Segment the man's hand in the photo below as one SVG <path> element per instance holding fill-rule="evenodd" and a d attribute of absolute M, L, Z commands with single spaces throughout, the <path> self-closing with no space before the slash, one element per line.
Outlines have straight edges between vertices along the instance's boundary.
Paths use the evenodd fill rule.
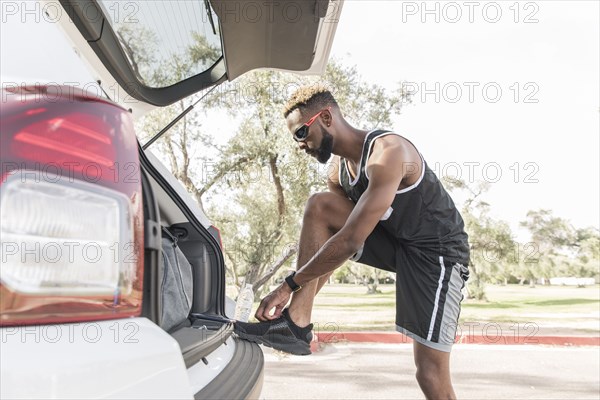
<path fill-rule="evenodd" d="M 276 319 L 280 317 L 283 309 L 287 304 L 290 298 L 292 292 L 288 285 L 284 282 L 276 289 L 263 298 L 254 316 L 260 321 L 267 321 Z M 273 314 L 269 312 L 275 307 Z"/>

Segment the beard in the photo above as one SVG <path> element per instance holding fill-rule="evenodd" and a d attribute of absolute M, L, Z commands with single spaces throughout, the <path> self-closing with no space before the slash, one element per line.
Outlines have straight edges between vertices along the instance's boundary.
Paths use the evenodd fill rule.
<path fill-rule="evenodd" d="M 320 147 L 316 151 L 316 158 L 319 163 L 326 164 L 331 157 L 333 149 L 333 139 L 332 135 L 327 132 L 323 127 L 321 127 L 322 139 Z"/>

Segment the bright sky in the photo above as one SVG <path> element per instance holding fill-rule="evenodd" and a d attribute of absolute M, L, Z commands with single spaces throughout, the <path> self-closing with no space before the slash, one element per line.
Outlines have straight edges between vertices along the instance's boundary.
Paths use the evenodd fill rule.
<path fill-rule="evenodd" d="M 529 209 L 551 208 L 556 215 L 569 219 L 577 227 L 600 226 L 600 141 L 600 62 L 600 10 L 598 1 L 547 1 L 525 2 L 501 1 L 446 2 L 346 0 L 331 54 L 349 64 L 355 64 L 365 80 L 392 88 L 403 80 L 407 88 L 417 90 L 413 104 L 408 105 L 392 127 L 414 142 L 435 172 L 474 181 L 486 179 L 494 184 L 487 196 L 495 216 L 509 222 L 515 230 Z M 23 15 L 7 16 L 3 8 L 0 65 L 3 82 L 20 81 L 90 82 L 90 78 L 55 26 L 41 18 L 31 23 L 35 15 L 25 16 L 27 24 L 21 23 Z"/>
<path fill-rule="evenodd" d="M 393 128 L 412 140 L 436 172 L 474 180 L 486 179 L 493 183 L 487 198 L 496 217 L 506 220 L 515 228 L 530 209 L 547 208 L 554 210 L 555 215 L 570 219 L 577 226 L 599 226 L 600 72 L 600 9 L 597 1 L 467 2 L 350 1 L 345 3 L 332 51 L 333 55 L 357 66 L 364 78 L 392 88 L 400 81 L 407 81 L 406 87 L 418 89 L 412 105 L 406 106 Z"/>

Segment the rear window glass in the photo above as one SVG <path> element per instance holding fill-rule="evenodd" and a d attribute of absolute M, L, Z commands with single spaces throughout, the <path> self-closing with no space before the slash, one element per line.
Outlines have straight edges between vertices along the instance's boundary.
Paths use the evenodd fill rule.
<path fill-rule="evenodd" d="M 140 82 L 147 86 L 159 88 L 169 86 L 203 72 L 213 65 L 222 55 L 222 49 L 217 16 L 211 10 L 208 1 L 171 0 L 161 1 L 119 1 L 101 0 L 104 13 L 117 35 L 133 69 L 137 75 Z"/>

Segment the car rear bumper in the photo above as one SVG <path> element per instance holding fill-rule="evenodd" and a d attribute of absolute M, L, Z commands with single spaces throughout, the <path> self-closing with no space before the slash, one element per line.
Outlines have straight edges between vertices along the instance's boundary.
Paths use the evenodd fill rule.
<path fill-rule="evenodd" d="M 176 340 L 152 322 L 144 318 L 114 320 L 83 323 L 11 327 L 0 328 L 0 360 L 0 398 L 78 398 L 150 398 L 173 399 L 212 398 L 258 398 L 262 387 L 264 362 L 262 351 L 258 346 L 230 337 L 217 349 L 187 370 L 179 346 Z"/>

